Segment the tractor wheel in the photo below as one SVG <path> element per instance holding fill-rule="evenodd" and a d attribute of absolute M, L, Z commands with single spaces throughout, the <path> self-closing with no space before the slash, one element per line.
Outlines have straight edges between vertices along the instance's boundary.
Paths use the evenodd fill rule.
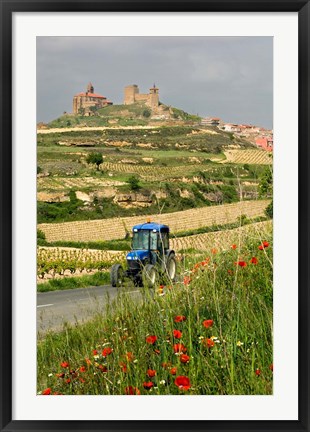
<path fill-rule="evenodd" d="M 111 269 L 110 274 L 110 278 L 112 287 L 119 287 L 122 285 L 124 278 L 124 271 L 121 265 L 122 264 L 114 264 Z"/>
<path fill-rule="evenodd" d="M 176 259 L 174 254 L 171 254 L 168 258 L 166 266 L 166 273 L 169 280 L 170 281 L 175 281 L 176 275 Z"/>
<path fill-rule="evenodd" d="M 142 277 L 143 285 L 149 287 L 149 288 L 153 288 L 158 280 L 158 276 L 156 268 L 151 264 L 147 264 L 144 268 L 142 272 Z"/>

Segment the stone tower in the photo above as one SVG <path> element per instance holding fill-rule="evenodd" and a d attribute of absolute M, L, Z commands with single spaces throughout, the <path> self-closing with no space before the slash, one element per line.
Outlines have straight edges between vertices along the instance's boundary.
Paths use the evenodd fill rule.
<path fill-rule="evenodd" d="M 89 93 L 93 94 L 94 92 L 94 88 L 91 82 L 90 81 L 87 87 L 87 93 Z"/>
<path fill-rule="evenodd" d="M 149 104 L 152 109 L 158 107 L 159 103 L 159 89 L 155 86 L 155 82 L 152 88 L 150 88 L 149 103 Z"/>
<path fill-rule="evenodd" d="M 124 103 L 125 105 L 129 105 L 135 103 L 136 101 L 136 95 L 139 94 L 139 89 L 137 85 L 135 84 L 133 85 L 129 85 L 125 87 L 124 92 Z"/>

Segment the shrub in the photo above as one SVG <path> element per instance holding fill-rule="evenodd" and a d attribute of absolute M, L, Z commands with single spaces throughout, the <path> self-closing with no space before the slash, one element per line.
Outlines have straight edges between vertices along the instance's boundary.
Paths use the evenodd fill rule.
<path fill-rule="evenodd" d="M 99 166 L 103 163 L 103 157 L 101 153 L 99 153 L 91 152 L 93 153 L 89 153 L 86 159 L 86 162 L 89 164 L 95 164 L 97 168 L 95 169 L 99 170 Z"/>
<path fill-rule="evenodd" d="M 135 191 L 140 189 L 141 187 L 140 182 L 139 184 L 139 180 L 136 176 L 132 175 L 134 176 L 129 177 L 128 182 L 130 186 L 131 189 Z"/>

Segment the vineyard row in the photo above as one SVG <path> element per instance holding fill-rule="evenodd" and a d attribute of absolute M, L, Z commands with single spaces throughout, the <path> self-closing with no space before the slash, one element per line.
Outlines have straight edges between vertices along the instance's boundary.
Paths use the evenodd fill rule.
<path fill-rule="evenodd" d="M 169 225 L 170 229 L 172 233 L 214 225 L 221 225 L 235 222 L 242 215 L 252 218 L 260 216 L 264 216 L 264 211 L 271 200 L 259 200 L 255 201 L 244 201 L 236 203 L 192 209 L 178 212 L 163 214 L 156 214 L 150 215 L 150 220 Z M 146 221 L 146 216 L 136 216 L 132 217 L 116 218 L 98 220 L 82 221 L 47 224 L 39 224 L 37 228 L 44 232 L 48 242 L 61 241 L 83 241 L 81 242 L 106 240 L 121 239 L 125 237 L 127 233 L 131 231 L 132 226 Z"/>

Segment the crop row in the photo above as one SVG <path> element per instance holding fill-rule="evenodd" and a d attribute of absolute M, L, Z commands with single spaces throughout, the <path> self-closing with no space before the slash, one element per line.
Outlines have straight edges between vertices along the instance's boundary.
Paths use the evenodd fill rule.
<path fill-rule="evenodd" d="M 262 150 L 230 150 L 225 152 L 224 152 L 228 162 L 240 164 L 253 164 L 272 165 L 272 154 Z"/>
<path fill-rule="evenodd" d="M 143 176 L 154 176 L 156 179 L 158 175 L 167 177 L 168 176 L 175 176 L 182 175 L 186 172 L 191 172 L 197 170 L 197 165 L 189 165 L 177 166 L 173 167 L 140 165 L 116 163 L 105 162 L 103 168 L 113 172 L 123 173 L 128 174 L 133 173 L 131 174 L 137 173 Z"/>
<path fill-rule="evenodd" d="M 195 249 L 202 252 L 208 251 L 215 249 L 219 251 L 227 249 L 233 244 L 239 244 L 244 237 L 245 236 L 252 239 L 256 242 L 262 242 L 264 237 L 272 231 L 272 221 L 268 221 L 264 222 L 260 222 L 240 227 L 235 229 L 219 231 L 177 238 L 172 238 L 170 247 L 173 248 L 176 252 L 185 251 L 191 249 Z"/>
<path fill-rule="evenodd" d="M 55 276 L 58 275 L 64 275 L 67 270 L 70 274 L 81 273 L 84 271 L 90 272 L 94 270 L 101 270 L 109 269 L 113 264 L 124 260 L 124 252 L 120 252 L 96 250 L 53 248 L 43 248 L 39 247 L 37 251 L 37 276 L 42 279 L 47 275 Z"/>
<path fill-rule="evenodd" d="M 37 251 L 37 277 L 43 279 L 48 275 L 54 277 L 58 275 L 62 276 L 66 273 L 72 274 L 87 272 L 107 270 L 115 263 L 124 261 L 126 252 L 122 252 L 66 248 L 45 247 L 45 248 L 39 247 Z M 205 252 L 226 250 L 230 248 L 232 244 L 240 244 L 244 239 L 244 237 L 250 238 L 255 242 L 262 242 L 265 237 L 272 231 L 272 221 L 267 221 L 248 225 L 234 229 L 208 233 L 171 239 L 170 248 L 174 249 L 177 254 L 185 252 L 190 249 L 194 249 L 200 252 Z"/>
<path fill-rule="evenodd" d="M 99 188 L 103 188 L 107 186 L 114 186 L 122 185 L 124 182 L 120 182 L 111 180 L 101 179 L 90 177 L 85 177 L 81 178 L 77 177 L 44 177 L 37 180 L 38 190 L 48 189 L 55 190 L 60 190 L 74 188 L 81 188 L 90 187 Z"/>
<path fill-rule="evenodd" d="M 264 211 L 271 200 L 259 200 L 255 201 L 244 201 L 236 203 L 214 206 L 210 206 L 171 213 L 150 215 L 150 220 L 169 225 L 170 229 L 173 233 L 215 225 L 222 225 L 235 222 L 243 215 L 249 218 L 264 216 Z M 46 224 L 39 224 L 37 228 L 44 232 L 48 242 L 61 241 L 98 241 L 118 239 L 124 238 L 129 231 L 131 231 L 133 225 L 146 222 L 146 216 L 133 216 L 135 217 L 113 218 L 108 219 Z"/>

